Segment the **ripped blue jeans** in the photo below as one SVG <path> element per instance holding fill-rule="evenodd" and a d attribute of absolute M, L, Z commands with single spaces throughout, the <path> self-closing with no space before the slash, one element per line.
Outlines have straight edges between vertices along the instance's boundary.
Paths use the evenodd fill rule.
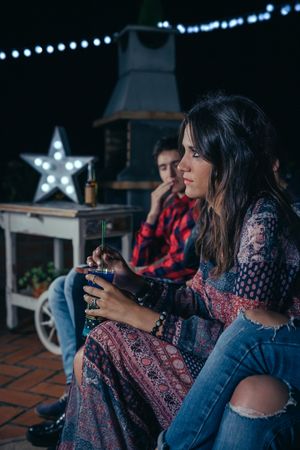
<path fill-rule="evenodd" d="M 216 345 L 184 401 L 178 413 L 167 430 L 160 434 L 158 441 L 158 450 L 168 449 L 173 450 L 209 449 L 218 450 L 260 450 L 265 449 L 280 450 L 300 449 L 300 324 L 300 320 L 290 320 L 287 324 L 272 327 L 268 327 L 254 322 L 247 318 L 244 314 L 240 314 L 236 320 L 223 332 Z M 285 382 L 289 389 L 289 398 L 284 408 L 271 415 L 253 417 L 245 412 L 230 405 L 229 401 L 237 385 L 245 378 L 256 374 L 268 374 Z"/>

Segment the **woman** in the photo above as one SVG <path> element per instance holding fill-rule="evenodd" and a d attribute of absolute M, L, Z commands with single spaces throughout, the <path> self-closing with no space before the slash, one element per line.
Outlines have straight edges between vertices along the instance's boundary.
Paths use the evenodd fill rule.
<path fill-rule="evenodd" d="M 101 257 L 115 272 L 114 285 L 92 275 L 87 275 L 87 279 L 99 284 L 99 288 L 85 287 L 85 300 L 99 308 L 94 310 L 93 315 L 110 319 L 91 331 L 82 350 L 77 355 L 74 368 L 77 381 L 72 384 L 60 449 L 151 449 L 160 430 L 168 427 L 224 329 L 233 322 L 241 309 L 252 309 L 261 307 L 300 316 L 299 269 L 299 221 L 274 178 L 273 165 L 276 142 L 275 132 L 265 115 L 255 103 L 243 97 L 216 95 L 203 99 L 187 115 L 181 126 L 180 140 L 184 153 L 179 165 L 185 182 L 187 196 L 200 199 L 199 239 L 200 265 L 190 287 L 180 287 L 172 283 L 140 277 L 132 272 L 119 254 L 109 249 L 99 250 L 88 259 L 89 265 L 98 264 Z"/>

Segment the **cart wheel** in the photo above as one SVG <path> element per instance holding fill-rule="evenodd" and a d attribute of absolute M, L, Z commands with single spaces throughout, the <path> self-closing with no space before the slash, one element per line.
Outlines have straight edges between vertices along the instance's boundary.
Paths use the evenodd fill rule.
<path fill-rule="evenodd" d="M 39 338 L 43 345 L 52 353 L 59 355 L 61 354 L 61 350 L 58 339 L 56 329 L 54 318 L 51 311 L 48 299 L 48 290 L 42 293 L 38 299 L 35 311 L 35 327 Z"/>

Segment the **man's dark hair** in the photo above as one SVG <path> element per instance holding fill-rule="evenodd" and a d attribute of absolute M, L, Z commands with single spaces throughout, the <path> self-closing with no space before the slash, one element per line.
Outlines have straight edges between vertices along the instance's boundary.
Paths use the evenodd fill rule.
<path fill-rule="evenodd" d="M 154 148 L 152 154 L 155 161 L 156 162 L 157 162 L 158 156 L 164 151 L 174 150 L 178 150 L 178 136 L 164 136 L 158 140 L 154 146 Z"/>

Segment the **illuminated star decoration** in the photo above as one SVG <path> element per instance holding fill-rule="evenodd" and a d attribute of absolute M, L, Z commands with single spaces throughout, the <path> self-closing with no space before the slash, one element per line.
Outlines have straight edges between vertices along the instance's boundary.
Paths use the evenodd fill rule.
<path fill-rule="evenodd" d="M 81 193 L 77 181 L 74 177 L 77 173 L 81 172 L 90 161 L 94 160 L 94 156 L 83 157 L 79 156 L 71 157 L 68 142 L 65 131 L 62 127 L 55 127 L 55 128 L 47 156 L 34 154 L 21 154 L 20 157 L 28 163 L 42 175 L 39 182 L 34 198 L 34 202 L 39 202 L 49 197 L 58 190 L 62 192 L 74 202 L 79 203 L 82 199 Z"/>

